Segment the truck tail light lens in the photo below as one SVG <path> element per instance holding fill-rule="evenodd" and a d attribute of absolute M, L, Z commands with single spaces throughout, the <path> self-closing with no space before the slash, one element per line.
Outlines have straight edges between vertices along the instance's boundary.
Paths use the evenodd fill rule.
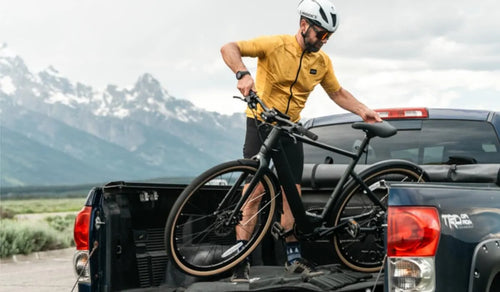
<path fill-rule="evenodd" d="M 74 269 L 76 277 L 77 277 L 79 282 L 88 282 L 90 279 L 90 268 L 88 263 L 89 259 L 89 255 L 88 251 L 78 250 L 77 250 L 74 255 L 73 260 Z"/>
<path fill-rule="evenodd" d="M 91 206 L 84 206 L 82 210 L 78 213 L 75 220 L 74 229 L 74 239 L 77 250 L 89 250 L 89 235 L 90 219 L 92 208 Z"/>
<path fill-rule="evenodd" d="M 77 251 L 75 253 L 73 260 L 74 270 L 79 282 L 88 282 L 90 279 L 90 269 L 88 264 L 89 256 L 89 231 L 92 206 L 84 206 L 81 211 L 77 215 L 75 220 L 74 229 L 74 239 Z"/>
<path fill-rule="evenodd" d="M 438 212 L 434 207 L 389 207 L 388 216 L 388 231 L 387 240 L 388 256 L 409 256 L 413 257 L 424 256 L 434 256 L 436 252 L 440 235 L 440 224 Z"/>
<path fill-rule="evenodd" d="M 389 291 L 396 291 L 400 292 L 407 291 L 413 291 L 426 292 L 435 291 L 434 257 L 410 258 L 389 258 L 388 264 L 389 278 Z"/>
<path fill-rule="evenodd" d="M 387 224 L 388 222 L 387 233 L 388 273 L 389 291 L 435 291 L 435 268 L 434 257 L 436 253 L 440 235 L 440 226 L 439 215 L 437 209 L 432 207 L 395 207 L 391 206 L 388 211 Z"/>
<path fill-rule="evenodd" d="M 417 118 L 428 118 L 428 110 L 425 108 L 395 108 L 393 109 L 378 109 L 375 111 L 379 113 L 379 114 L 382 119 L 394 119 Z"/>

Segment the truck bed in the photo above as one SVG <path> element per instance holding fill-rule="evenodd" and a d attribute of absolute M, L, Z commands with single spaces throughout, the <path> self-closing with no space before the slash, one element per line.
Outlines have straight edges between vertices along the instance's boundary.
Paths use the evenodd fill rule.
<path fill-rule="evenodd" d="M 376 284 L 378 279 L 378 284 L 382 284 L 383 280 L 383 274 L 376 274 L 360 273 L 342 269 L 337 265 L 324 265 L 319 267 L 325 274 L 309 278 L 299 275 L 295 275 L 285 272 L 283 266 L 252 266 L 250 272 L 250 283 L 231 283 L 228 278 L 224 278 L 214 281 L 206 281 L 194 282 L 189 285 L 185 291 L 196 292 L 221 291 L 354 291 L 361 290 L 365 291 L 366 288 L 373 288 Z M 164 285 L 168 289 L 169 285 Z"/>
<path fill-rule="evenodd" d="M 99 242 L 99 248 L 91 260 L 91 267 L 108 267 L 104 277 L 94 276 L 94 283 L 99 282 L 99 290 L 110 291 L 271 291 L 356 291 L 360 289 L 371 288 L 376 284 L 383 284 L 383 274 L 360 273 L 348 269 L 337 264 L 332 246 L 328 241 L 310 242 L 303 242 L 303 255 L 317 264 L 325 274 L 309 278 L 287 273 L 284 269 L 285 252 L 279 242 L 268 236 L 252 254 L 252 266 L 250 272 L 251 282 L 246 284 L 229 282 L 229 273 L 216 278 L 196 278 L 183 273 L 175 268 L 168 260 L 163 241 L 164 225 L 170 209 L 176 198 L 185 186 L 157 184 L 115 182 L 94 190 L 96 196 L 102 199 L 102 209 L 99 213 L 100 220 L 107 223 L 94 231 L 90 238 Z"/>

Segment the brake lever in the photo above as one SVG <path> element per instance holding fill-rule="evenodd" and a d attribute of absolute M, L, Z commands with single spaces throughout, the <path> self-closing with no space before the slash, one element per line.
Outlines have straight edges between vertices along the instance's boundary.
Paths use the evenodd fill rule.
<path fill-rule="evenodd" d="M 255 100 L 251 100 L 251 98 L 250 96 L 244 97 L 237 96 L 233 96 L 233 98 L 238 99 L 247 103 L 248 107 L 252 109 L 256 109 L 257 107 L 257 101 Z"/>

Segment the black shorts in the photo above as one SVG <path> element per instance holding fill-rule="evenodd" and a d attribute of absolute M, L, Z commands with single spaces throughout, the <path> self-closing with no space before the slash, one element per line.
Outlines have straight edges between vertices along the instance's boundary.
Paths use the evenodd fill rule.
<path fill-rule="evenodd" d="M 259 152 L 263 142 L 269 133 L 272 127 L 254 119 L 247 117 L 245 142 L 243 148 L 243 154 L 244 158 L 251 158 Z M 303 151 L 303 147 L 302 143 L 287 137 L 283 137 L 281 140 L 284 152 L 286 155 L 288 161 L 296 184 L 300 184 L 302 179 L 303 166 L 304 162 Z"/>

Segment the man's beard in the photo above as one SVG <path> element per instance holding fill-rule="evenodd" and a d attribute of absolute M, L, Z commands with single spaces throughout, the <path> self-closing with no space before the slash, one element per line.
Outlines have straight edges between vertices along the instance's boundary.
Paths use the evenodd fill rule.
<path fill-rule="evenodd" d="M 321 48 L 323 45 L 323 43 L 322 42 L 318 40 L 318 41 L 314 43 L 310 43 L 312 42 L 306 40 L 305 45 L 307 51 L 310 52 L 318 52 Z"/>

